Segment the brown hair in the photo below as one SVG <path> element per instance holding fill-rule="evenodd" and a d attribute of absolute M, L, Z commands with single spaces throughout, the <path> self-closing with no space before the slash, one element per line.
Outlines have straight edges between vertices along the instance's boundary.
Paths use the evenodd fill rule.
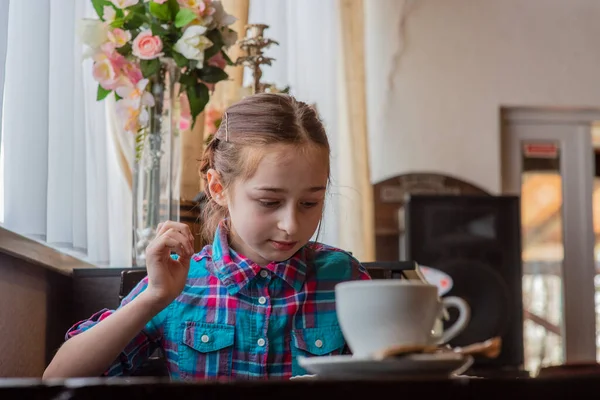
<path fill-rule="evenodd" d="M 326 149 L 329 156 L 330 150 L 328 139 L 323 125 L 316 111 L 313 107 L 286 94 L 260 93 L 246 97 L 229 107 L 225 112 L 218 130 L 206 147 L 200 165 L 200 171 L 204 184 L 206 200 L 202 208 L 200 220 L 202 225 L 202 245 L 212 243 L 219 222 L 228 216 L 228 210 L 215 202 L 211 197 L 207 181 L 207 173 L 209 169 L 214 169 L 220 174 L 221 182 L 226 190 L 237 178 L 248 179 L 253 175 L 261 159 L 246 157 L 246 149 L 261 147 L 272 144 L 290 144 L 299 146 L 314 145 Z"/>

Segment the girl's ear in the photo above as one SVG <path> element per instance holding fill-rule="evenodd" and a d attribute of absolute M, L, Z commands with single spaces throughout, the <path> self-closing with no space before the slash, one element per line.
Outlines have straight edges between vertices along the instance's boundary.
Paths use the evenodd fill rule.
<path fill-rule="evenodd" d="M 220 175 L 217 171 L 213 169 L 209 169 L 207 172 L 207 179 L 209 191 L 212 197 L 216 203 L 223 207 L 227 207 L 227 199 L 225 195 L 225 191 L 222 183 Z"/>

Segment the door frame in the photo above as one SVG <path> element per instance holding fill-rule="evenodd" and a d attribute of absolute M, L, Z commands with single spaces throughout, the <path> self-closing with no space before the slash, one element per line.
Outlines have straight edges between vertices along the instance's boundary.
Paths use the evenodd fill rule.
<path fill-rule="evenodd" d="M 521 142 L 514 143 L 512 135 L 516 127 L 529 126 L 529 134 L 522 135 L 525 140 L 528 136 L 533 140 L 543 140 L 544 133 L 535 128 L 564 126 L 565 132 L 548 140 L 560 143 L 560 171 L 562 178 L 562 207 L 564 254 L 562 271 L 563 297 L 563 319 L 562 330 L 565 363 L 596 362 L 596 352 L 595 271 L 592 197 L 593 193 L 593 150 L 591 134 L 592 125 L 600 120 L 600 110 L 592 109 L 518 107 L 501 109 L 501 170 L 502 192 L 506 194 L 521 195 L 522 153 L 515 154 L 514 149 Z"/>

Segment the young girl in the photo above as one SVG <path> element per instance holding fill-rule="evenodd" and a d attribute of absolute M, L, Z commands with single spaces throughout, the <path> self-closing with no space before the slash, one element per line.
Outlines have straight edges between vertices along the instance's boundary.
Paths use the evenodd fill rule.
<path fill-rule="evenodd" d="M 71 328 L 66 335 L 67 340 L 45 371 L 44 377 L 131 375 L 158 347 L 163 349 L 171 379 L 231 378 L 240 379 L 285 379 L 305 373 L 297 362 L 297 356 L 322 356 L 348 352 L 336 315 L 334 286 L 343 281 L 370 278 L 365 269 L 349 253 L 310 240 L 321 220 L 330 170 L 330 150 L 325 130 L 314 109 L 288 95 L 258 94 L 245 98 L 227 109 L 218 131 L 207 147 L 201 165 L 208 200 L 203 213 L 203 237 L 212 242 L 199 253 L 193 254 L 193 237 L 187 225 L 169 221 L 158 226 L 157 236 L 146 249 L 148 275 L 122 302 L 117 310 L 102 310 Z"/>

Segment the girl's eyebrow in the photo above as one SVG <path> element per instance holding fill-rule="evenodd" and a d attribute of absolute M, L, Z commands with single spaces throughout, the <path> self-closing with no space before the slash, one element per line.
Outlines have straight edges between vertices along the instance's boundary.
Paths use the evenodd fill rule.
<path fill-rule="evenodd" d="M 276 193 L 283 193 L 287 192 L 287 190 L 283 188 L 271 187 L 266 186 L 262 186 L 260 187 L 256 187 L 253 189 L 260 191 L 264 191 Z M 313 193 L 327 190 L 325 186 L 314 186 L 316 187 L 307 188 L 309 189 L 305 190 Z"/>

